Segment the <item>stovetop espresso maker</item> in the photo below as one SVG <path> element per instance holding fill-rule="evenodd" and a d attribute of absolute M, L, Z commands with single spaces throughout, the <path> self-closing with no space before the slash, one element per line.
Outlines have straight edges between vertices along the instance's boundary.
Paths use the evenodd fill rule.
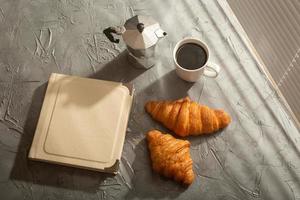
<path fill-rule="evenodd" d="M 136 15 L 125 22 L 124 26 L 109 27 L 108 29 L 104 30 L 104 34 L 107 36 L 110 41 L 115 43 L 119 43 L 119 39 L 114 38 L 113 34 L 121 35 L 126 45 L 128 52 L 129 56 L 128 57 L 130 62 L 136 67 L 141 68 L 147 69 L 151 67 L 155 64 L 156 59 L 155 53 L 156 45 L 160 38 L 162 38 L 168 34 L 163 31 L 160 27 L 159 23 L 149 16 Z"/>

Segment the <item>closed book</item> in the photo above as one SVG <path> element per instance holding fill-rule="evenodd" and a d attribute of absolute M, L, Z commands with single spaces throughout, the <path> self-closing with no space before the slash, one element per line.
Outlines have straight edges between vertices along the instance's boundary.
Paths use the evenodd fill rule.
<path fill-rule="evenodd" d="M 111 173 L 116 173 L 121 155 L 125 138 L 127 124 L 132 103 L 133 97 L 133 91 L 132 86 L 116 82 L 71 76 L 53 73 L 50 77 L 39 119 L 29 154 L 30 159 L 70 166 Z"/>

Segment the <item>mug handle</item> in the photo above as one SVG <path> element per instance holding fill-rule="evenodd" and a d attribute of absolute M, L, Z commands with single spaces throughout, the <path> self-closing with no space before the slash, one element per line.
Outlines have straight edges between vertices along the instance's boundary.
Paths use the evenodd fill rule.
<path fill-rule="evenodd" d="M 205 68 L 204 71 L 204 73 L 203 74 L 208 77 L 212 78 L 216 78 L 219 74 L 220 70 L 220 66 L 214 63 L 208 63 Z"/>

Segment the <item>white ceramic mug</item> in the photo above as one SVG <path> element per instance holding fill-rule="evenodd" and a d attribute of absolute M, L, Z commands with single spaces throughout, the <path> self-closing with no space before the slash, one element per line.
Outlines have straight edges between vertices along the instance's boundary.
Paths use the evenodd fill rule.
<path fill-rule="evenodd" d="M 213 78 L 217 77 L 220 71 L 220 67 L 214 63 L 210 63 L 209 60 L 210 55 L 208 46 L 204 43 L 198 39 L 193 37 L 189 37 L 181 40 L 176 44 L 174 49 L 173 52 L 173 59 L 175 63 L 176 67 L 176 74 L 182 79 L 189 82 L 195 82 L 203 75 Z M 183 45 L 187 43 L 191 43 L 196 44 L 202 47 L 206 52 L 207 57 L 206 61 L 203 66 L 199 66 L 199 68 L 193 69 L 188 69 L 184 68 L 178 64 L 176 56 L 178 49 Z"/>

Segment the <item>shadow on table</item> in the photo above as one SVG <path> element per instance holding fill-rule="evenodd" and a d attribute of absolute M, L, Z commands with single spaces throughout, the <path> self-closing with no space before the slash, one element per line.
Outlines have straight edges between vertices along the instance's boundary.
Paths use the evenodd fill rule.
<path fill-rule="evenodd" d="M 31 145 L 46 91 L 47 83 L 45 83 L 36 89 L 33 95 L 26 120 L 23 134 L 22 134 L 13 168 L 10 175 L 10 179 L 14 180 L 14 183 L 22 187 L 22 181 L 31 184 L 50 186 L 58 188 L 65 188 L 73 190 L 79 190 L 92 193 L 96 193 L 105 180 L 112 178 L 114 179 L 114 175 L 107 174 L 52 164 L 29 160 L 28 155 Z M 162 196 L 162 195 L 175 196 L 185 188 L 172 181 L 160 177 L 160 176 L 153 174 L 148 163 L 145 172 L 141 169 L 141 176 L 134 177 L 134 189 L 127 195 L 130 197 L 135 195 Z M 144 90 L 137 94 L 137 98 L 144 96 L 143 94 L 155 92 L 155 97 L 167 98 L 174 99 L 186 96 L 188 91 L 193 84 L 185 82 L 178 78 L 173 70 L 149 86 Z M 146 70 L 134 69 L 127 61 L 126 52 L 123 52 L 114 60 L 102 67 L 92 78 L 96 78 L 114 81 L 130 82 Z M 140 159 L 149 159 L 149 157 L 136 151 L 137 155 L 133 165 L 135 167 L 139 165 Z M 151 180 L 148 184 L 150 188 L 142 188 L 144 180 Z M 147 148 L 145 144 L 139 144 L 137 148 Z M 166 193 L 165 190 L 171 190 Z M 142 118 L 138 120 L 144 120 Z M 144 126 L 146 124 L 140 124 Z"/>
<path fill-rule="evenodd" d="M 88 192 L 96 192 L 99 187 L 104 180 L 110 177 L 114 177 L 114 175 L 74 168 L 62 166 L 54 164 L 28 160 L 28 155 L 31 145 L 38 120 L 47 86 L 47 82 L 35 89 L 26 120 L 24 130 L 20 142 L 12 171 L 11 170 L 10 179 L 18 181 L 23 181 L 35 184 L 66 188 L 76 190 L 80 190 Z M 113 60 L 105 65 L 97 72 L 91 78 L 101 79 L 115 81 L 129 82 L 145 71 L 146 70 L 133 68 L 127 60 L 127 53 L 125 50 Z"/>
<path fill-rule="evenodd" d="M 128 53 L 126 50 L 121 53 L 114 59 L 103 66 L 94 74 L 90 76 L 90 78 L 106 80 L 112 81 L 116 81 L 125 83 L 130 82 L 140 75 L 146 71 L 146 69 L 142 69 L 136 68 L 129 62 L 128 57 Z"/>
<path fill-rule="evenodd" d="M 132 167 L 134 171 L 134 175 L 132 180 L 132 184 L 133 188 L 126 194 L 126 199 L 146 199 L 151 198 L 155 199 L 168 198 L 176 198 L 188 188 L 176 182 L 171 179 L 165 178 L 152 171 L 150 158 L 146 140 L 144 138 L 141 142 L 136 145 L 135 150 L 135 159 L 133 162 Z"/>

